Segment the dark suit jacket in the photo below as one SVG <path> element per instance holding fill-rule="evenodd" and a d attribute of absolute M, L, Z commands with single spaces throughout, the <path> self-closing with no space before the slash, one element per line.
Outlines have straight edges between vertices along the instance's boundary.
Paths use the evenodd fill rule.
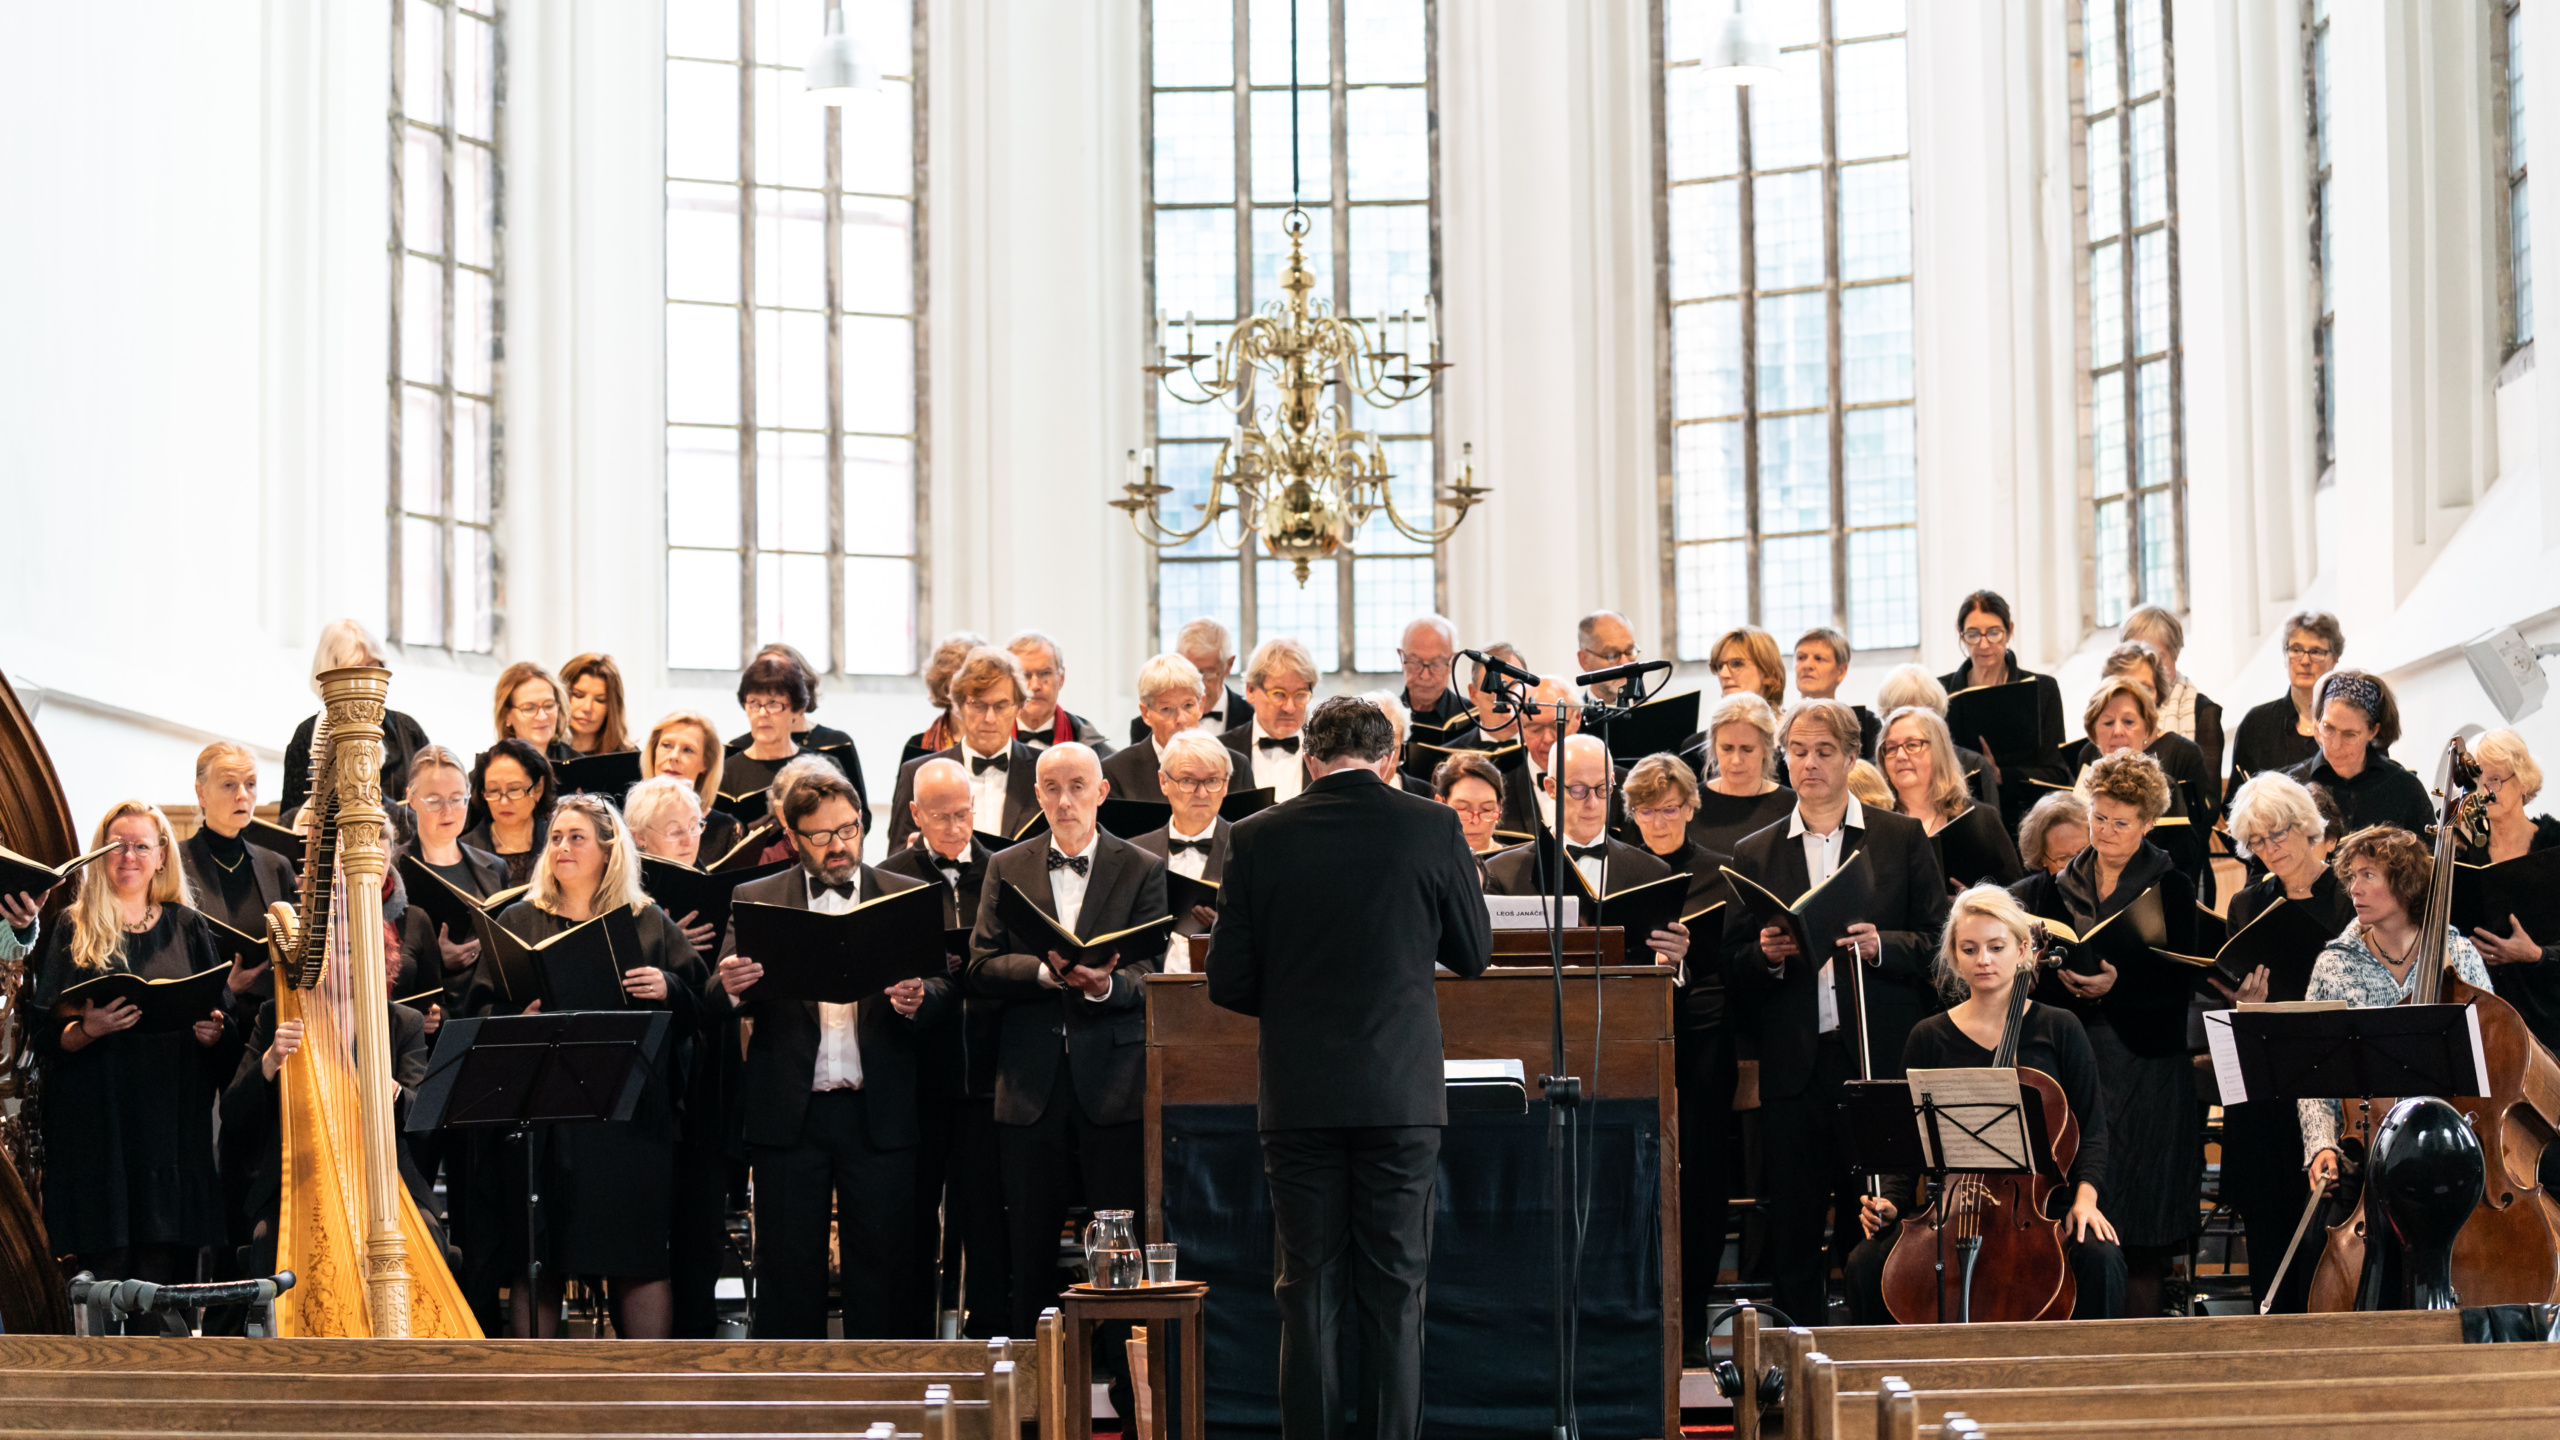
<path fill-rule="evenodd" d="M 706 1030 L 734 1012 L 754 1021 L 746 1058 L 744 1139 L 749 1146 L 788 1146 L 799 1142 L 822 1033 L 819 1007 L 814 1001 L 759 1003 L 753 990 L 733 1002 L 715 974 L 705 988 Z M 954 988 L 946 979 L 927 980 L 925 1000 L 913 1017 L 900 1015 L 885 995 L 872 995 L 857 1004 L 856 1033 L 866 1098 L 865 1117 L 873 1144 L 886 1149 L 917 1145 L 918 1042 L 921 1035 L 946 1020 Z M 804 868 L 795 868 L 737 887 L 735 899 L 802 909 L 809 908 Z M 913 888 L 921 882 L 861 866 L 857 902 Z M 721 959 L 737 954 L 734 927 L 723 934 Z"/>
<path fill-rule="evenodd" d="M 267 906 L 278 901 L 299 905 L 299 888 L 292 864 L 281 855 L 254 844 L 244 844 L 253 887 L 237 913 L 227 908 L 220 883 L 224 873 L 214 859 L 207 833 L 200 829 L 178 847 L 183 867 L 193 889 L 198 911 L 254 936 L 264 930 Z"/>
<path fill-rule="evenodd" d="M 1068 723 L 1072 739 L 1095 750 L 1099 759 L 1109 759 L 1115 752 L 1115 747 L 1104 739 L 1099 728 L 1088 719 L 1066 711 L 1061 707 L 1058 713 L 1064 715 Z M 1037 751 L 1056 743 L 1053 729 L 1038 733 L 1016 730 L 1016 742 L 1028 744 Z M 1053 715 L 1051 726 L 1056 723 Z"/>
<path fill-rule="evenodd" d="M 470 968 L 447 973 L 437 941 L 437 923 L 420 905 L 411 902 L 400 919 L 400 946 L 404 956 L 402 975 L 391 993 L 394 998 L 441 986 L 445 992 L 443 1002 L 447 1014 L 461 1014 L 461 995 L 475 972 Z M 474 845 L 462 842 L 458 848 L 474 894 L 485 897 L 510 887 L 508 867 L 503 859 Z M 469 941 L 471 934 L 449 935 L 457 943 Z"/>
<path fill-rule="evenodd" d="M 1143 736 L 1101 763 L 1102 775 L 1110 784 L 1112 798 L 1140 800 L 1162 803 L 1166 800 L 1159 780 L 1160 762 L 1150 736 Z"/>
<path fill-rule="evenodd" d="M 1010 838 L 1038 809 L 1036 797 L 1036 767 L 1040 752 L 1015 740 L 1008 753 L 1004 833 Z M 958 743 L 927 756 L 918 756 L 901 766 L 891 801 L 887 827 L 887 843 L 891 851 L 903 848 L 917 829 L 908 805 L 913 797 L 915 772 L 931 758 L 947 758 L 967 766 Z"/>
<path fill-rule="evenodd" d="M 1445 1125 L 1447 1117 L 1435 964 L 1463 976 L 1480 975 L 1492 962 L 1489 918 L 1456 812 L 1395 791 L 1371 772 L 1350 768 L 1321 777 L 1295 801 L 1241 821 L 1230 831 L 1220 914 L 1205 964 L 1214 1003 L 1260 1019 L 1260 1129 Z"/>
<path fill-rule="evenodd" d="M 1232 825 L 1224 819 L 1214 819 L 1211 835 L 1211 845 L 1201 879 L 1208 883 L 1220 884 L 1231 843 Z M 1164 861 L 1170 862 L 1170 825 L 1131 838 L 1131 843 Z"/>
<path fill-rule="evenodd" d="M 1551 882 L 1543 859 L 1553 848 L 1551 844 L 1522 844 L 1488 858 L 1484 864 L 1485 894 L 1500 896 L 1534 896 L 1546 893 Z M 1603 874 L 1607 890 L 1614 892 L 1666 877 L 1674 872 L 1669 864 L 1639 848 L 1609 836 L 1605 841 L 1608 851 Z M 1629 937 L 1630 951 L 1641 948 L 1644 937 Z M 1581 894 L 1568 877 L 1567 894 Z M 1644 959 L 1631 953 L 1626 963 L 1644 963 Z"/>
<path fill-rule="evenodd" d="M 1524 753 L 1519 763 L 1504 773 L 1503 812 L 1497 828 L 1513 834 L 1532 835 L 1539 833 L 1544 827 L 1537 803 L 1537 778 Z M 1551 762 L 1557 754 L 1551 750 Z"/>
<path fill-rule="evenodd" d="M 1107 996 L 1095 1001 L 1075 989 L 1046 987 L 1038 979 L 1050 947 L 1045 937 L 1017 933 L 1003 923 L 998 910 L 999 881 L 1009 881 L 1079 936 L 1108 933 L 1167 914 L 1164 868 L 1152 855 L 1108 833 L 1098 833 L 1082 909 L 1076 916 L 1057 916 L 1046 861 L 1052 842 L 1046 834 L 996 854 L 981 893 L 966 975 L 967 990 L 1003 1005 L 994 1116 L 998 1124 L 1027 1125 L 1038 1122 L 1047 1109 L 1062 1046 L 1067 1054 L 1076 1096 L 1088 1120 L 1102 1125 L 1136 1122 L 1141 1116 L 1145 1080 L 1143 977 L 1156 967 L 1149 961 L 1116 967 Z"/>
<path fill-rule="evenodd" d="M 1221 723 L 1222 731 L 1250 716 L 1250 707 L 1240 693 L 1231 686 L 1223 690 L 1223 699 L 1216 714 Z M 1145 740 L 1152 733 L 1142 717 L 1133 717 L 1128 727 L 1129 741 L 1133 746 Z M 1204 709 L 1204 720 L 1209 717 Z"/>
<path fill-rule="evenodd" d="M 1948 913 L 1950 899 L 1929 839 L 1918 821 L 1869 806 L 1863 807 L 1864 829 L 1850 828 L 1842 858 L 1864 851 L 1874 875 L 1874 901 L 1865 918 L 1881 933 L 1882 958 L 1865 965 L 1863 980 L 1869 1053 L 1877 1079 L 1901 1076 L 1903 1045 L 1916 1022 L 1937 1008 L 1932 957 Z M 1723 973 L 1730 1004 L 1743 1031 L 1758 1036 L 1762 1096 L 1785 1099 L 1803 1093 L 1811 1078 L 1818 1024 L 1816 985 L 1823 957 L 1798 957 L 1774 976 L 1758 945 L 1758 929 L 1745 906 L 1728 906 L 1723 938 Z M 1800 837 L 1789 837 L 1790 815 L 1742 839 L 1731 868 L 1784 897 L 1798 896 L 1811 885 Z M 1856 1061 L 1855 1010 L 1861 985 L 1850 983 L 1845 949 L 1834 956 L 1844 1043 Z"/>
<path fill-rule="evenodd" d="M 960 992 L 960 1024 L 941 1028 L 923 1036 L 926 1089 L 952 1087 L 969 1098 L 989 1098 L 993 1095 L 1001 1004 Z M 987 866 L 995 854 L 973 839 L 956 881 L 947 879 L 937 863 L 939 858 L 921 843 L 889 854 L 876 868 L 883 872 L 946 888 L 945 930 L 968 928 L 974 924 Z M 961 984 L 956 963 L 952 979 L 956 991 Z"/>
<path fill-rule="evenodd" d="M 1253 718 L 1249 709 L 1242 722 L 1219 735 L 1219 739 L 1234 754 L 1237 770 L 1230 789 L 1241 790 L 1258 788 L 1254 778 L 1253 762 L 1254 754 Z M 1300 757 L 1303 787 L 1307 782 L 1302 738 Z"/>

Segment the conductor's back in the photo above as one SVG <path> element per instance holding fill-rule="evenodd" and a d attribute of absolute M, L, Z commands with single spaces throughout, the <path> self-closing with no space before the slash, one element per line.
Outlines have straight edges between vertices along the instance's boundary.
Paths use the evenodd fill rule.
<path fill-rule="evenodd" d="M 1424 1280 L 1440 1131 L 1447 1119 L 1434 966 L 1472 978 L 1490 965 L 1491 934 L 1480 882 L 1454 811 L 1400 791 L 1385 778 L 1394 763 L 1394 727 L 1374 704 L 1340 696 L 1317 707 L 1303 731 L 1311 782 L 1299 796 L 1233 826 L 1206 972 L 1214 1003 L 1259 1018 L 1260 1127 L 1278 1240 L 1274 1291 L 1283 1318 L 1280 1374 L 1283 1440 L 1331 1435 L 1345 1407 L 1334 1363 L 1335 1296 L 1354 1295 L 1361 1309 L 1361 1410 L 1382 1437 L 1418 1434 Z"/>

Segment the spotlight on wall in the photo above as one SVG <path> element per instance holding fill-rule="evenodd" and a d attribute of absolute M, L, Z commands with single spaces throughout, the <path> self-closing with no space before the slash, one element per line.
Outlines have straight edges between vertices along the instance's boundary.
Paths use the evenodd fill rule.
<path fill-rule="evenodd" d="M 2543 704 L 2550 688 L 2541 661 L 2545 657 L 2560 653 L 2560 644 L 2536 646 L 2512 626 L 2492 630 L 2464 644 L 2463 650 L 2477 679 L 2506 722 L 2512 724 L 2536 712 Z"/>
<path fill-rule="evenodd" d="M 1734 0 L 1733 8 L 1712 37 L 1704 54 L 1704 76 L 1740 86 L 1783 79 L 1777 46 L 1751 14 L 1749 0 Z"/>
<path fill-rule="evenodd" d="M 881 87 L 879 71 L 846 32 L 842 4 L 831 4 L 826 12 L 825 32 L 811 51 L 804 68 L 804 92 L 829 106 L 844 106 L 856 90 L 875 91 Z"/>

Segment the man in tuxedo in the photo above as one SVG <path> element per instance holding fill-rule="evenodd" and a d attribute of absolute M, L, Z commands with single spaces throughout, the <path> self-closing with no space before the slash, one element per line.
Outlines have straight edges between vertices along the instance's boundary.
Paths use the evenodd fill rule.
<path fill-rule="evenodd" d="M 1003 1335 L 1009 1318 L 1010 1243 L 1005 1224 L 993 1112 L 996 1041 L 1001 1005 L 963 992 L 958 1023 L 942 1025 L 920 1037 L 919 1254 L 941 1256 L 942 1276 L 935 1307 L 956 1306 L 964 1313 L 963 1334 L 973 1339 Z M 945 888 L 945 931 L 964 934 L 974 923 L 990 852 L 973 834 L 974 801 L 967 768 L 956 761 L 934 756 L 918 769 L 910 816 L 917 827 L 918 843 L 889 854 L 877 867 L 882 872 Z M 955 987 L 965 956 L 965 939 L 946 959 Z M 964 1255 L 967 1292 L 956 1293 Z"/>
<path fill-rule="evenodd" d="M 1568 855 L 1590 897 L 1596 898 L 1670 876 L 1673 868 L 1646 851 L 1606 834 L 1615 774 L 1605 744 L 1596 737 L 1576 734 L 1565 738 L 1557 771 L 1546 778 L 1551 792 L 1562 790 L 1557 800 Z M 1552 881 L 1544 861 L 1553 846 L 1536 842 L 1497 853 L 1484 861 L 1485 894 L 1524 897 L 1548 894 Z M 1685 961 L 1690 941 L 1686 926 L 1677 924 L 1653 933 L 1642 942 L 1664 963 L 1677 966 Z M 1589 924 L 1590 900 L 1585 899 L 1582 910 Z M 1565 894 L 1577 894 L 1569 879 Z"/>
<path fill-rule="evenodd" d="M 1624 616 L 1609 610 L 1597 610 L 1578 621 L 1576 649 L 1577 673 L 1585 673 L 1632 662 L 1640 657 L 1640 648 L 1635 641 L 1631 627 Z M 1593 703 L 1614 704 L 1625 681 L 1607 681 L 1590 687 L 1587 697 Z"/>
<path fill-rule="evenodd" d="M 1164 747 L 1158 783 L 1174 812 L 1167 826 L 1134 837 L 1132 843 L 1163 860 L 1169 872 L 1214 885 L 1220 884 L 1231 826 L 1219 815 L 1233 769 L 1232 753 L 1212 738 L 1195 731 L 1177 735 Z M 1191 973 L 1195 968 L 1192 942 L 1178 932 L 1168 945 L 1162 973 Z M 1176 915 L 1176 930 L 1205 933 L 1216 922 L 1215 910 L 1194 905 L 1188 915 Z"/>
<path fill-rule="evenodd" d="M 1740 901 L 1727 907 L 1721 970 L 1738 1033 L 1757 1037 L 1763 1133 L 1787 1142 L 1765 1147 L 1765 1187 L 1776 1305 L 1798 1325 L 1828 1324 L 1824 1204 L 1835 1206 L 1837 1248 L 1855 1241 L 1858 1204 L 1838 1140 L 1836 1109 L 1860 1065 L 1860 1032 L 1875 1078 L 1899 1077 L 1909 1030 L 1936 1005 L 1931 958 L 1949 910 L 1949 895 L 1928 837 L 1917 820 L 1861 805 L 1847 786 L 1860 734 L 1854 712 L 1837 700 L 1811 700 L 1789 708 L 1778 729 L 1798 800 L 1788 817 L 1741 839 L 1731 868 L 1784 898 L 1797 897 L 1863 852 L 1872 871 L 1873 901 L 1831 955 L 1801 955 L 1783 927 L 1760 927 Z"/>
<path fill-rule="evenodd" d="M 1795 644 L 1792 659 L 1799 699 L 1835 699 L 1854 653 L 1846 635 L 1831 626 L 1817 626 L 1807 631 Z M 1860 757 L 1875 760 L 1875 745 L 1881 730 L 1881 719 L 1864 705 L 1851 706 L 1861 725 Z"/>
<path fill-rule="evenodd" d="M 1066 676 L 1062 650 L 1055 639 L 1039 631 L 1024 631 L 1011 638 L 1005 647 L 1021 669 L 1026 693 L 1016 720 L 1016 739 L 1038 751 L 1069 740 L 1087 744 L 1101 757 L 1108 758 L 1114 750 L 1088 720 L 1065 711 L 1058 701 Z"/>
<path fill-rule="evenodd" d="M 1310 780 L 1301 751 L 1300 736 L 1320 673 L 1311 651 L 1294 639 L 1281 638 L 1264 641 L 1253 654 L 1246 673 L 1246 697 L 1251 707 L 1251 719 L 1219 736 L 1242 760 L 1237 769 L 1250 780 L 1242 789 L 1271 788 L 1275 804 L 1294 798 Z"/>
<path fill-rule="evenodd" d="M 1456 658 L 1456 633 L 1452 622 L 1436 614 L 1427 614 L 1411 620 L 1404 629 L 1397 652 L 1406 683 L 1399 698 L 1416 726 L 1439 727 L 1467 712 L 1466 700 L 1453 683 Z"/>
<path fill-rule="evenodd" d="M 1098 829 L 1096 811 L 1109 790 L 1090 748 L 1066 741 L 1043 753 L 1037 762 L 1038 796 L 1049 833 L 1000 852 L 990 862 L 971 941 L 965 988 L 1003 1006 L 994 1110 L 1013 1261 L 1012 1334 L 1033 1334 L 1040 1311 L 1058 1295 L 1057 1240 L 1073 1195 L 1092 1208 L 1143 1208 L 1144 976 L 1155 968 L 1150 960 L 1121 963 L 1116 953 L 1098 966 L 1067 963 L 1046 934 L 1018 931 L 1002 915 L 1000 882 L 1006 882 L 1076 935 L 1109 934 L 1167 914 L 1164 870 L 1152 855 Z"/>
<path fill-rule="evenodd" d="M 1505 806 L 1501 829 L 1515 834 L 1533 835 L 1553 829 L 1555 802 L 1549 771 L 1559 739 L 1578 733 L 1580 713 L 1565 682 L 1557 677 L 1545 677 L 1531 693 L 1538 713 L 1521 719 L 1516 730 L 1523 748 L 1523 760 L 1506 771 Z"/>
<path fill-rule="evenodd" d="M 1440 1132 L 1447 1119 L 1434 965 L 1471 978 L 1491 964 L 1489 919 L 1456 813 L 1395 790 L 1393 728 L 1374 704 L 1339 696 L 1318 707 L 1306 729 L 1313 780 L 1302 798 L 1241 821 L 1230 831 L 1221 909 L 1206 963 L 1213 1002 L 1259 1019 L 1259 1125 L 1276 1231 L 1274 1295 L 1281 1315 L 1280 1396 L 1284 1440 L 1340 1436 L 1347 1404 L 1336 1359 L 1348 1305 L 1356 1303 L 1363 1433 L 1405 1440 L 1420 1434 L 1424 1295 Z"/>
<path fill-rule="evenodd" d="M 919 1040 L 947 1019 L 953 988 L 946 979 L 903 981 L 854 1004 L 759 1000 L 754 991 L 765 970 L 756 957 L 738 952 L 733 926 L 705 999 L 714 1026 L 733 1012 L 753 1022 L 744 1069 L 744 1130 L 756 1206 L 757 1339 L 827 1339 L 828 1222 L 835 1221 L 841 1258 L 844 1337 L 897 1338 L 929 1333 L 930 1316 L 918 1309 L 916 1226 Z M 799 781 L 784 800 L 781 815 L 799 865 L 737 888 L 737 900 L 835 914 L 920 883 L 861 864 L 862 812 L 850 783 L 831 769 Z"/>
<path fill-rule="evenodd" d="M 1216 620 L 1200 616 L 1183 625 L 1171 650 L 1193 664 L 1203 680 L 1203 704 L 1196 726 L 1214 737 L 1241 723 L 1248 709 L 1244 698 L 1226 683 L 1236 664 L 1230 632 Z M 1147 736 L 1151 727 L 1142 715 L 1129 722 L 1129 741 L 1134 744 Z"/>
<path fill-rule="evenodd" d="M 1178 735 L 1196 731 L 1205 687 L 1197 667 L 1180 655 L 1171 653 L 1156 655 L 1142 667 L 1137 678 L 1141 724 L 1146 728 L 1123 750 L 1103 762 L 1103 774 L 1116 798 L 1164 803 L 1167 798 L 1158 780 L 1164 749 Z"/>
<path fill-rule="evenodd" d="M 918 756 L 901 766 L 889 814 L 888 845 L 894 851 L 911 843 L 916 832 L 913 808 L 915 773 L 932 758 L 947 758 L 967 767 L 972 794 L 973 824 L 978 832 L 1007 837 L 1015 835 L 1037 810 L 1034 768 L 1040 753 L 1015 736 L 1015 719 L 1023 706 L 1026 689 L 1021 668 L 1009 653 L 984 647 L 971 651 L 950 681 L 951 710 L 960 736 L 954 745 L 928 756 Z"/>

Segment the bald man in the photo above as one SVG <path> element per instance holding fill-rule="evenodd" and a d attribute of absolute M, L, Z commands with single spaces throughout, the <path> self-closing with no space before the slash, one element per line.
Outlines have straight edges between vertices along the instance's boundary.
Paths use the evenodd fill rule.
<path fill-rule="evenodd" d="M 1078 936 L 1111 933 L 1167 914 L 1165 866 L 1152 855 L 1099 829 L 1096 811 L 1110 790 L 1093 750 L 1077 741 L 1056 744 L 1038 757 L 1036 793 L 1049 832 L 998 853 L 989 864 L 973 935 L 965 990 L 1002 1006 L 993 1104 L 1014 1271 L 1011 1334 L 1035 1334 L 1039 1312 L 1058 1294 L 1057 1241 L 1072 1195 L 1094 1209 L 1143 1208 L 1144 977 L 1156 967 L 1146 962 L 1069 967 L 1043 935 L 1019 932 L 1004 922 L 997 900 L 1004 880 Z"/>
<path fill-rule="evenodd" d="M 1399 698 L 1418 727 L 1439 727 L 1468 712 L 1466 696 L 1453 684 L 1458 636 L 1450 620 L 1431 613 L 1409 621 L 1402 634 L 1397 653 L 1406 684 Z"/>
<path fill-rule="evenodd" d="M 1579 708 L 1572 703 L 1570 686 L 1560 677 L 1545 677 L 1531 694 L 1539 713 L 1520 719 L 1516 732 L 1524 751 L 1524 762 L 1507 771 L 1501 830 L 1526 836 L 1553 828 L 1555 800 L 1546 778 L 1559 737 L 1579 733 Z"/>

